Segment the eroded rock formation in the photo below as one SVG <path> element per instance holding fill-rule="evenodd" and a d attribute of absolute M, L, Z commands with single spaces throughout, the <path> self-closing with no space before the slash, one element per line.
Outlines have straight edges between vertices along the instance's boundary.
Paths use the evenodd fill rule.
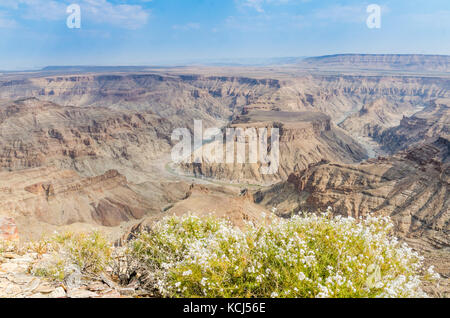
<path fill-rule="evenodd" d="M 416 143 L 421 143 L 436 137 L 441 136 L 448 139 L 450 135 L 450 99 L 438 99 L 433 101 L 424 109 L 410 117 L 403 117 L 399 125 L 385 131 L 375 139 L 382 144 L 385 149 L 393 153 L 399 150 L 402 150 Z"/>
<path fill-rule="evenodd" d="M 202 163 L 183 164 L 184 170 L 191 174 L 202 177 L 216 178 L 238 183 L 271 183 L 281 180 L 285 180 L 292 172 L 302 170 L 310 164 L 326 159 L 335 160 L 348 163 L 360 161 L 368 157 L 365 149 L 355 140 L 333 124 L 330 117 L 322 113 L 316 112 L 289 112 L 252 110 L 240 115 L 229 127 L 235 129 L 255 129 L 259 135 L 258 128 L 267 128 L 269 139 L 272 127 L 279 129 L 279 167 L 272 173 L 264 174 L 261 170 L 261 166 L 270 166 L 258 158 L 258 163 L 250 163 L 249 156 L 250 139 L 245 139 L 246 163 L 240 163 L 236 160 L 232 160 L 233 163 L 218 163 L 213 162 L 205 157 Z M 205 145 L 205 146 L 194 154 L 194 157 L 202 156 L 201 152 L 211 153 L 210 148 L 215 148 L 215 143 Z M 269 141 L 267 153 L 271 153 Z M 225 142 L 225 150 L 228 145 Z"/>

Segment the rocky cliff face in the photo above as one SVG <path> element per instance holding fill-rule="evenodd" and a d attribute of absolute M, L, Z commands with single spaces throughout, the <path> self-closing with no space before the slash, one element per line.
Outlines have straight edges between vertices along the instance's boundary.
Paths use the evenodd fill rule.
<path fill-rule="evenodd" d="M 392 153 L 406 148 L 413 144 L 423 142 L 427 140 L 441 136 L 448 139 L 450 135 L 450 99 L 438 99 L 431 102 L 424 110 L 417 113 L 410 117 L 403 117 L 399 125 L 391 128 L 385 131 L 375 139 L 388 151 Z"/>
<path fill-rule="evenodd" d="M 102 108 L 87 108 L 64 106 L 32 98 L 2 103 L 0 109 L 0 215 L 12 217 L 16 220 L 21 236 L 25 238 L 38 236 L 50 228 L 75 225 L 80 223 L 109 227 L 116 227 L 123 223 L 131 222 L 151 213 L 160 213 L 163 206 L 185 195 L 186 191 L 182 185 L 154 180 L 155 184 L 145 184 L 150 179 L 145 175 L 151 173 L 151 165 L 154 160 L 170 150 L 170 135 L 173 128 L 168 121 L 150 112 L 118 111 Z"/>
<path fill-rule="evenodd" d="M 208 77 L 197 75 L 180 75 L 176 76 L 159 74 L 107 74 L 103 75 L 69 75 L 29 78 L 0 82 L 0 98 L 9 99 L 14 99 L 26 96 L 54 102 L 64 106 L 93 107 L 106 107 L 112 109 L 143 111 L 149 110 L 169 120 L 174 124 L 182 127 L 191 126 L 193 119 L 202 119 L 208 124 L 215 125 L 219 122 L 227 119 L 232 115 L 234 107 L 244 105 L 255 96 L 261 95 L 265 92 L 271 92 L 279 89 L 279 81 L 270 79 L 256 79 L 241 77 Z"/>
<path fill-rule="evenodd" d="M 181 166 L 187 173 L 200 177 L 214 178 L 236 183 L 271 183 L 281 180 L 285 180 L 292 172 L 302 170 L 310 164 L 326 159 L 331 159 L 346 162 L 358 162 L 368 157 L 364 148 L 332 123 L 330 117 L 324 114 L 315 112 L 275 112 L 257 110 L 237 117 L 230 127 L 236 129 L 252 129 L 267 128 L 269 136 L 272 128 L 279 128 L 279 163 L 278 168 L 274 173 L 266 174 L 261 172 L 261 166 L 270 166 L 261 162 L 260 157 L 257 163 L 249 163 L 249 138 L 245 139 L 246 163 L 223 163 L 215 163 L 206 159 L 201 163 L 185 164 Z M 209 153 L 217 144 L 211 143 L 206 145 L 194 154 L 194 158 L 201 156 L 201 152 Z M 267 153 L 271 155 L 271 145 L 269 141 Z M 224 153 L 227 146 L 225 142 Z"/>
<path fill-rule="evenodd" d="M 97 224 L 104 226 L 116 226 L 123 222 L 141 218 L 145 215 L 150 207 L 150 202 L 133 190 L 127 182 L 126 178 L 113 170 L 99 176 L 87 178 L 83 178 L 71 170 L 61 170 L 53 168 L 37 168 L 12 173 L 0 172 L 2 179 L 1 183 L 3 188 L 7 188 L 10 190 L 0 193 L 0 215 L 8 215 L 13 216 L 17 223 L 23 237 L 30 237 L 28 231 L 33 232 L 40 225 L 45 228 L 44 224 L 59 226 L 69 225 L 77 223 Z M 28 227 L 33 222 L 37 222 L 34 226 Z"/>
<path fill-rule="evenodd" d="M 426 145 L 409 149 L 391 157 L 381 157 L 377 159 L 370 159 L 360 164 L 354 165 L 345 165 L 326 162 L 311 165 L 306 169 L 290 175 L 287 183 L 292 184 L 299 195 L 298 208 L 303 208 L 307 210 L 323 210 L 332 205 L 335 213 L 357 217 L 364 216 L 371 213 L 393 216 L 398 222 L 398 229 L 403 233 L 423 232 L 428 230 L 441 231 L 448 231 L 449 212 L 448 207 L 449 174 L 450 168 L 448 164 L 449 158 L 450 143 L 448 139 L 440 138 L 433 143 Z M 284 209 L 283 212 L 291 212 Z"/>
<path fill-rule="evenodd" d="M 402 118 L 407 115 L 411 115 L 417 110 L 410 103 L 392 104 L 383 99 L 379 99 L 371 103 L 364 105 L 359 111 L 347 117 L 339 126 L 354 136 L 369 137 L 375 139 L 383 133 L 387 129 L 399 125 Z"/>
<path fill-rule="evenodd" d="M 145 166 L 147 162 L 170 150 L 170 135 L 173 128 L 169 122 L 149 112 L 121 111 L 115 111 L 99 108 L 64 107 L 50 102 L 45 102 L 32 98 L 10 102 L 5 102 L 0 109 L 0 169 L 15 170 L 53 165 L 65 168 L 72 168 L 86 175 L 93 175 L 102 173 L 111 168 L 121 168 L 126 171 L 127 166 L 137 165 Z"/>
<path fill-rule="evenodd" d="M 153 196 L 145 195 L 142 186 L 131 183 L 125 177 L 115 170 L 111 170 L 101 175 L 90 177 L 83 177 L 72 170 L 63 170 L 56 168 L 34 168 L 12 172 L 0 172 L 0 216 L 4 215 L 13 218 L 17 224 L 21 239 L 37 239 L 43 234 L 62 228 L 78 230 L 89 225 L 110 228 L 117 227 L 125 223 L 132 223 L 148 215 L 155 215 L 161 213 L 161 206 L 170 202 L 169 197 L 172 193 L 174 200 L 183 198 L 186 194 L 188 187 L 176 189 L 169 183 L 160 184 L 166 188 L 164 199 Z"/>
<path fill-rule="evenodd" d="M 379 75 L 375 76 L 353 75 L 315 75 L 295 74 L 287 77 L 270 68 L 255 78 L 243 76 L 220 76 L 163 74 L 165 73 L 82 75 L 36 76 L 35 77 L 15 76 L 0 79 L 0 98 L 8 100 L 26 97 L 34 97 L 66 106 L 99 106 L 114 109 L 150 110 L 168 120 L 179 127 L 191 127 L 193 119 L 203 119 L 207 125 L 217 125 L 240 113 L 247 107 L 254 109 L 296 111 L 318 111 L 331 115 L 334 121 L 341 121 L 348 112 L 359 110 L 362 106 L 384 97 L 388 103 L 409 103 L 422 106 L 431 99 L 449 97 L 450 81 L 446 78 L 423 76 L 407 76 Z"/>
<path fill-rule="evenodd" d="M 423 107 L 432 99 L 449 96 L 450 81 L 445 78 L 413 77 L 379 76 L 336 75 L 321 76 L 316 75 L 309 78 L 302 78 L 296 79 L 280 89 L 280 100 L 291 109 L 315 109 L 330 115 L 337 123 L 346 118 L 349 113 L 359 111 L 364 105 L 368 105 L 380 99 L 384 99 L 389 104 L 398 104 L 407 103 L 414 107 Z M 296 88 L 302 88 L 297 95 L 291 93 Z"/>

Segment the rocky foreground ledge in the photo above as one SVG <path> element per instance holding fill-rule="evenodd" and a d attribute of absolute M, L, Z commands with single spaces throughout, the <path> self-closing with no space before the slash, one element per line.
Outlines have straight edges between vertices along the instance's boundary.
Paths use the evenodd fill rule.
<path fill-rule="evenodd" d="M 134 296 L 135 292 L 134 288 L 123 288 L 118 286 L 104 275 L 98 279 L 87 281 L 81 279 L 81 273 L 74 268 L 73 272 L 68 274 L 65 278 L 63 283 L 57 283 L 49 281 L 47 279 L 34 276 L 30 272 L 33 265 L 47 257 L 45 254 L 40 256 L 36 253 L 26 253 L 22 255 L 7 252 L 0 255 L 0 298 L 115 298 L 130 297 Z"/>

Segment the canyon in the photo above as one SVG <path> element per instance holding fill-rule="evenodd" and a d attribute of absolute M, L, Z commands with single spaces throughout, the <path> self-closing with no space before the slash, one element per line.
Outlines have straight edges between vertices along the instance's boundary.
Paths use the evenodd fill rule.
<path fill-rule="evenodd" d="M 448 295 L 450 289 L 449 189 L 449 137 L 450 78 L 448 74 L 449 58 L 440 56 L 384 56 L 343 55 L 307 59 L 286 64 L 256 67 L 191 66 L 170 68 L 49 68 L 34 72 L 8 72 L 0 75 L 0 237 L 24 240 L 36 240 L 55 231 L 81 231 L 101 229 L 115 242 L 126 240 L 167 215 L 192 213 L 202 216 L 212 214 L 227 219 L 240 228 L 247 222 L 261 223 L 264 215 L 285 218 L 304 212 L 322 212 L 331 206 L 334 214 L 358 218 L 370 215 L 390 216 L 395 224 L 395 234 L 425 255 L 428 263 L 435 265 L 444 280 L 440 290 L 431 290 L 435 295 Z M 172 133 L 176 128 L 186 128 L 192 133 L 194 120 L 202 120 L 204 128 L 276 128 L 280 129 L 279 166 L 275 174 L 261 174 L 262 164 L 204 162 L 178 165 L 171 162 L 170 153 L 173 146 Z M 215 145 L 210 141 L 194 151 L 200 153 Z"/>

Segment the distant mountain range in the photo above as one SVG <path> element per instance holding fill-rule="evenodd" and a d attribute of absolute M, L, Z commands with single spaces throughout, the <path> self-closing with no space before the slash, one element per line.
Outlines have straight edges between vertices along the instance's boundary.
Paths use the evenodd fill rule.
<path fill-rule="evenodd" d="M 132 72 L 147 71 L 150 69 L 167 68 L 189 66 L 240 67 L 251 66 L 255 67 L 276 66 L 293 66 L 306 69 L 327 70 L 362 70 L 426 72 L 450 72 L 450 55 L 397 54 L 337 54 L 312 57 L 284 57 L 262 58 L 233 58 L 211 59 L 196 59 L 167 62 L 154 63 L 153 65 L 131 66 L 106 66 L 90 65 L 48 66 L 38 70 L 31 70 L 29 71 L 56 72 L 64 73 L 71 72 L 75 73 L 84 72 Z M 16 73 L 7 71 L 1 71 L 5 73 Z"/>
<path fill-rule="evenodd" d="M 223 66 L 258 66 L 281 65 L 298 65 L 306 67 L 342 67 L 348 69 L 349 67 L 393 70 L 397 69 L 402 70 L 422 70 L 445 71 L 450 70 L 450 56 L 444 55 L 429 55 L 407 54 L 338 54 L 313 57 L 285 57 L 263 58 L 252 58 L 208 60 L 202 60 L 183 63 L 179 64 L 196 65 Z"/>

